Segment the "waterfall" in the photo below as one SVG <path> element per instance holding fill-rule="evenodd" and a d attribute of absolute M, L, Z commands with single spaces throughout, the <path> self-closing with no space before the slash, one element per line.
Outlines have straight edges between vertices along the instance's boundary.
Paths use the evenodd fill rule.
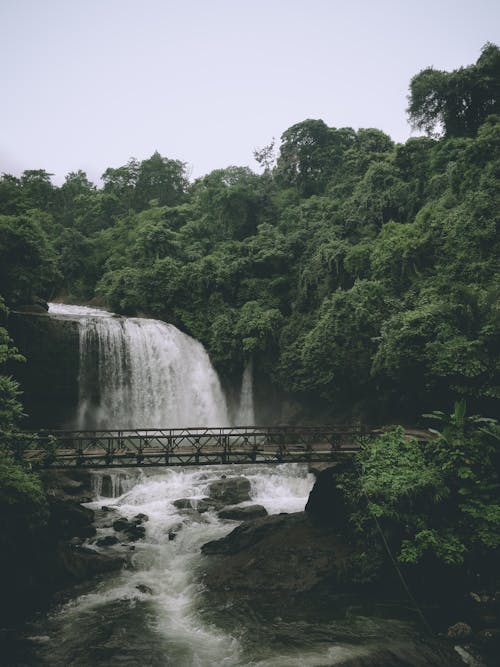
<path fill-rule="evenodd" d="M 245 366 L 243 374 L 238 408 L 237 412 L 236 425 L 247 426 L 251 426 L 255 424 L 255 416 L 253 396 L 253 362 L 251 358 Z"/>
<path fill-rule="evenodd" d="M 170 324 L 150 319 L 116 317 L 106 311 L 51 303 L 49 313 L 77 320 L 79 324 L 80 351 L 79 406 L 77 425 L 78 429 L 181 428 L 191 426 L 223 426 L 229 423 L 225 398 L 217 375 L 203 346 Z"/>

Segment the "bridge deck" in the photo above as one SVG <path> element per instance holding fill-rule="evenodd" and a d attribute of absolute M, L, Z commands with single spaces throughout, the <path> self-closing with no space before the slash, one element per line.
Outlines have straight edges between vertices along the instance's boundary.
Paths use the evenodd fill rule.
<path fill-rule="evenodd" d="M 362 442 L 374 436 L 377 432 L 343 431 L 330 427 L 232 427 L 218 428 L 155 429 L 91 431 L 59 431 L 31 433 L 19 433 L 9 438 L 10 442 L 14 442 L 14 455 L 19 459 L 28 461 L 35 467 L 126 467 L 210 465 L 237 463 L 319 462 L 332 460 L 339 454 L 357 452 Z"/>

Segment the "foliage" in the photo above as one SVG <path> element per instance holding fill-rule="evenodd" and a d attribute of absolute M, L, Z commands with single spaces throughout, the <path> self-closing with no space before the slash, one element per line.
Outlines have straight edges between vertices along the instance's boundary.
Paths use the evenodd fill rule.
<path fill-rule="evenodd" d="M 456 402 L 454 411 L 450 416 L 438 411 L 427 416 L 443 423 L 442 431 L 434 430 L 435 439 L 425 444 L 405 436 L 404 429 L 397 427 L 379 437 L 375 442 L 365 445 L 358 456 L 359 484 L 345 487 L 358 504 L 363 494 L 367 500 L 369 513 L 358 510 L 352 518 L 359 530 L 374 530 L 369 514 L 377 517 L 380 526 L 389 537 L 392 546 L 402 563 L 413 564 L 432 558 L 447 565 L 464 565 L 481 570 L 481 565 L 500 549 L 500 428 L 495 420 L 475 416 L 467 417 L 465 401 Z"/>
<path fill-rule="evenodd" d="M 44 524 L 48 517 L 47 501 L 40 480 L 34 475 L 11 459 L 9 433 L 16 429 L 23 414 L 19 400 L 20 393 L 18 384 L 10 376 L 0 375 L 0 506 L 2 510 L 0 514 L 0 547 L 4 555 L 13 546 L 9 543 L 13 535 L 19 535 L 21 540 L 25 540 L 27 534 L 37 530 Z M 4 327 L 0 327 L 0 371 L 7 362 L 17 362 L 25 360 L 18 352 Z M 7 310 L 0 296 L 0 316 L 6 317 Z M 16 546 L 20 547 L 20 541 Z"/>
<path fill-rule="evenodd" d="M 498 230 L 500 121 L 498 113 L 499 48 L 487 43 L 476 64 L 447 73 L 427 69 L 411 81 L 409 116 L 416 126 L 441 138 L 415 137 L 398 146 L 379 129 L 332 128 L 320 119 L 306 119 L 285 130 L 274 154 L 274 142 L 255 153 L 264 173 L 259 176 L 246 167 L 228 166 L 189 183 L 186 164 L 154 153 L 150 158 L 105 170 L 102 188 L 94 186 L 83 171 L 74 171 L 56 188 L 45 170 L 28 170 L 19 178 L 4 174 L 0 179 L 0 288 L 8 305 L 15 307 L 57 292 L 69 300 L 88 301 L 96 297 L 111 309 L 127 314 L 146 314 L 170 321 L 203 342 L 220 372 L 235 377 L 251 353 L 257 370 L 283 391 L 330 402 L 334 417 L 343 409 L 380 423 L 396 417 L 416 420 L 431 407 L 443 408 L 464 396 L 473 410 L 488 413 L 499 408 L 500 397 L 500 331 L 498 266 L 500 246 Z"/>
<path fill-rule="evenodd" d="M 447 136 L 470 136 L 475 134 L 488 115 L 500 113 L 500 49 L 493 44 L 487 43 L 483 48 L 481 55 L 475 65 L 455 70 L 450 73 L 428 68 L 413 77 L 410 85 L 409 112 L 410 118 L 415 128 L 422 129 L 431 135 L 442 128 Z"/>

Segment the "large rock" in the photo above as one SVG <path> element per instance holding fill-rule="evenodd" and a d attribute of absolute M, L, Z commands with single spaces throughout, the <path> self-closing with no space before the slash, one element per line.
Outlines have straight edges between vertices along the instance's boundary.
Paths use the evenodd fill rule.
<path fill-rule="evenodd" d="M 80 503 L 85 502 L 90 502 L 93 498 L 91 478 L 91 473 L 86 470 L 67 470 L 49 469 L 41 472 L 40 476 L 44 485 L 47 495 L 63 500 L 76 500 Z"/>
<path fill-rule="evenodd" d="M 79 549 L 72 549 L 65 545 L 61 545 L 57 552 L 56 560 L 60 577 L 67 580 L 82 581 L 93 576 L 118 570 L 122 568 L 126 562 L 124 558 L 119 556 L 104 554 L 88 549 L 83 548 Z"/>
<path fill-rule="evenodd" d="M 333 529 L 317 522 L 305 512 L 285 515 L 275 515 L 243 523 L 224 538 L 204 544 L 201 551 L 208 556 L 217 556 L 206 563 L 204 581 L 210 590 L 260 592 L 285 591 L 291 593 L 301 593 L 310 591 L 318 586 L 327 587 L 340 584 L 351 565 L 349 561 L 351 554 L 346 544 Z"/>
<path fill-rule="evenodd" d="M 128 541 L 135 541 L 144 537 L 146 532 L 145 527 L 141 525 L 143 521 L 149 518 L 145 515 L 138 515 L 131 520 L 129 520 L 123 517 L 114 521 L 112 525 L 115 531 L 122 533 Z"/>
<path fill-rule="evenodd" d="M 219 518 L 224 519 L 243 521 L 255 519 L 267 516 L 267 510 L 261 505 L 249 505 L 251 506 L 237 507 L 227 507 L 218 512 Z"/>
<path fill-rule="evenodd" d="M 304 510 L 314 518 L 338 527 L 343 528 L 347 525 L 352 508 L 347 505 L 343 492 L 337 486 L 336 481 L 339 475 L 347 471 L 352 469 L 352 463 L 349 459 L 343 463 L 339 463 L 335 465 L 318 472 L 316 481 L 310 494 Z"/>
<path fill-rule="evenodd" d="M 58 538 L 56 539 L 76 537 L 91 537 L 96 534 L 96 530 L 93 524 L 94 518 L 94 512 L 73 500 L 64 500 L 60 498 L 49 496 L 50 519 L 49 528 L 50 532 Z"/>
<path fill-rule="evenodd" d="M 213 482 L 209 486 L 209 495 L 210 499 L 215 501 L 223 506 L 228 505 L 235 505 L 250 499 L 251 484 L 247 478 L 241 476 L 237 477 L 222 478 Z"/>

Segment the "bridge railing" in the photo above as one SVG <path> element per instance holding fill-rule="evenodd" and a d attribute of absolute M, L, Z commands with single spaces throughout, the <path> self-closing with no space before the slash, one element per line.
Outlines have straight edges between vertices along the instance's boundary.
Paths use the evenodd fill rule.
<path fill-rule="evenodd" d="M 198 465 L 232 463 L 268 463 L 330 460 L 340 453 L 356 451 L 362 442 L 376 435 L 376 431 L 346 430 L 324 426 L 250 426 L 246 427 L 222 427 L 127 429 L 88 431 L 68 430 L 29 432 L 6 435 L 3 439 L 8 442 L 14 456 L 37 467 L 108 467 L 178 465 Z"/>

